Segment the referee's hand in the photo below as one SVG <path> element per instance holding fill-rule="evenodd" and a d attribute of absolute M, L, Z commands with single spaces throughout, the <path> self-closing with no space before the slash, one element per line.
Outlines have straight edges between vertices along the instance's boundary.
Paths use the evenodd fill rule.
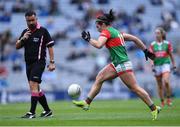
<path fill-rule="evenodd" d="M 50 63 L 47 67 L 48 69 L 48 71 L 54 71 L 55 69 L 56 68 L 54 63 Z"/>
<path fill-rule="evenodd" d="M 28 31 L 23 35 L 22 39 L 25 40 L 27 40 L 31 34 L 31 33 L 32 32 Z"/>

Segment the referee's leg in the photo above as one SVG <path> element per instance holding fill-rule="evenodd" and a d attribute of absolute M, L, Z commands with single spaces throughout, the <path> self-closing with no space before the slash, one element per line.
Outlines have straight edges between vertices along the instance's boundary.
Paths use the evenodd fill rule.
<path fill-rule="evenodd" d="M 30 85 L 32 93 L 33 92 L 38 93 L 38 100 L 41 105 L 42 106 L 44 110 L 41 114 L 40 116 L 43 117 L 47 117 L 52 116 L 52 112 L 49 107 L 47 101 L 46 97 L 44 93 L 40 88 L 40 84 L 42 80 L 41 79 L 43 73 L 45 68 L 45 63 L 44 61 L 40 61 L 38 62 L 34 65 L 32 70 L 31 73 L 31 78 L 30 76 L 31 81 Z"/>
<path fill-rule="evenodd" d="M 30 88 L 31 94 L 31 105 L 30 112 L 34 114 L 35 114 L 37 103 L 39 99 L 39 92 L 38 87 L 39 89 L 39 83 L 34 81 L 29 81 Z"/>
<path fill-rule="evenodd" d="M 21 117 L 24 118 L 35 118 L 35 113 L 38 100 L 39 102 L 42 106 L 44 109 L 44 110 L 41 114 L 40 116 L 43 117 L 47 117 L 52 116 L 52 112 L 49 107 L 47 102 L 46 97 L 44 93 L 40 88 L 40 86 L 42 74 L 44 72 L 45 64 L 44 62 L 40 61 L 37 62 L 29 66 L 28 65 L 26 69 L 27 76 L 29 83 L 30 90 L 31 94 L 31 106 L 29 112 L 28 112 L 23 116 Z"/>
<path fill-rule="evenodd" d="M 29 84 L 31 93 L 31 106 L 29 112 L 28 112 L 23 116 L 20 118 L 25 118 L 29 119 L 34 118 L 36 117 L 35 112 L 38 100 L 39 100 L 39 94 L 38 87 L 39 83 L 38 82 L 30 81 L 29 80 Z"/>

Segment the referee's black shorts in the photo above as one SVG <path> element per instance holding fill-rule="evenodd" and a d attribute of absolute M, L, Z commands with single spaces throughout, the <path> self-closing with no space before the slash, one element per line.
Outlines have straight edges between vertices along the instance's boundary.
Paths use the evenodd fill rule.
<path fill-rule="evenodd" d="M 36 82 L 41 83 L 42 80 L 41 79 L 42 75 L 44 71 L 45 67 L 46 64 L 44 60 L 41 60 L 30 64 L 26 64 L 26 73 L 28 80 L 28 81 L 32 81 Z"/>

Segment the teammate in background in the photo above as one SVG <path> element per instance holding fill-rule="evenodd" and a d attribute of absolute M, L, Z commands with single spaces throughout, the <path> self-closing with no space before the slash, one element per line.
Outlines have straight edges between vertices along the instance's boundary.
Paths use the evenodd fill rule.
<path fill-rule="evenodd" d="M 159 27 L 155 30 L 156 40 L 151 43 L 150 47 L 150 51 L 155 54 L 155 59 L 151 62 L 152 64 L 152 69 L 155 75 L 156 80 L 158 87 L 158 93 L 161 100 L 161 102 L 162 108 L 165 104 L 165 96 L 164 98 L 165 90 L 166 90 L 167 103 L 169 107 L 170 106 L 172 105 L 171 95 L 170 78 L 170 61 L 171 61 L 173 66 L 173 70 L 177 69 L 176 68 L 174 57 L 172 52 L 173 52 L 172 44 L 168 41 L 166 39 L 166 33 L 164 29 L 160 27 Z"/>
<path fill-rule="evenodd" d="M 28 28 L 24 30 L 19 38 L 16 43 L 16 49 L 20 49 L 20 48 L 24 47 L 24 54 L 26 65 L 26 72 L 30 89 L 31 93 L 31 106 L 30 111 L 25 114 L 22 118 L 35 118 L 35 112 L 38 100 L 44 109 L 45 110 L 41 113 L 40 117 L 45 117 L 52 116 L 52 112 L 49 107 L 44 93 L 42 92 L 40 88 L 41 78 L 43 72 L 45 68 L 46 62 L 46 48 L 48 48 L 49 55 L 50 59 L 50 63 L 48 66 L 48 70 L 51 71 L 55 70 L 54 57 L 53 48 L 54 42 L 51 37 L 49 33 L 45 28 L 40 26 L 37 21 L 36 13 L 33 11 L 29 11 L 25 13 L 25 17 L 27 24 Z"/>
<path fill-rule="evenodd" d="M 73 101 L 74 104 L 84 109 L 84 110 L 88 110 L 92 101 L 100 91 L 103 83 L 104 81 L 118 77 L 122 80 L 127 87 L 134 92 L 147 104 L 151 111 L 152 117 L 153 120 L 157 119 L 157 116 L 160 110 L 160 107 L 155 105 L 151 99 L 149 95 L 144 89 L 139 86 L 136 80 L 134 73 L 132 69 L 132 64 L 129 59 L 125 47 L 125 41 L 133 41 L 137 46 L 143 50 L 145 54 L 146 60 L 150 59 L 154 59 L 154 54 L 149 52 L 146 47 L 140 39 L 132 35 L 125 33 L 121 33 L 117 30 L 111 26 L 111 25 L 115 18 L 114 14 L 112 10 L 110 10 L 109 14 L 103 14 L 105 15 L 99 16 L 96 20 L 96 25 L 97 29 L 100 33 L 100 37 L 96 40 L 91 38 L 90 33 L 88 32 L 83 31 L 82 34 L 82 38 L 88 42 L 93 46 L 96 48 L 100 49 L 101 48 L 105 45 L 108 49 L 111 57 L 112 63 L 106 66 L 99 72 L 93 85 L 86 99 L 81 101 Z"/>

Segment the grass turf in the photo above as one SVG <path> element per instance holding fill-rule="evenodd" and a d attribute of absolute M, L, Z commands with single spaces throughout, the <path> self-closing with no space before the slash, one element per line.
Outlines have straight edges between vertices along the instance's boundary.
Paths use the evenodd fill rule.
<path fill-rule="evenodd" d="M 71 102 L 67 102 L 63 101 L 50 103 L 50 107 L 53 109 L 54 117 L 50 118 L 40 118 L 38 115 L 41 113 L 42 109 L 38 104 L 37 111 L 37 118 L 33 119 L 23 119 L 19 117 L 24 114 L 29 108 L 29 103 L 23 103 L 3 105 L 0 105 L 0 126 L 6 126 L 4 125 L 13 126 L 42 126 L 40 125 L 47 126 L 72 126 L 70 125 L 77 126 L 104 126 L 124 125 L 135 126 L 133 125 L 140 126 L 146 126 L 144 125 L 152 126 L 156 125 L 157 126 L 167 125 L 166 126 L 180 125 L 180 99 L 175 99 L 172 107 L 165 106 L 162 110 L 158 117 L 158 121 L 152 121 L 150 112 L 146 105 L 140 100 L 137 99 L 133 100 L 115 100 L 95 101 L 93 102 L 89 111 L 84 111 L 79 108 L 75 107 Z"/>

